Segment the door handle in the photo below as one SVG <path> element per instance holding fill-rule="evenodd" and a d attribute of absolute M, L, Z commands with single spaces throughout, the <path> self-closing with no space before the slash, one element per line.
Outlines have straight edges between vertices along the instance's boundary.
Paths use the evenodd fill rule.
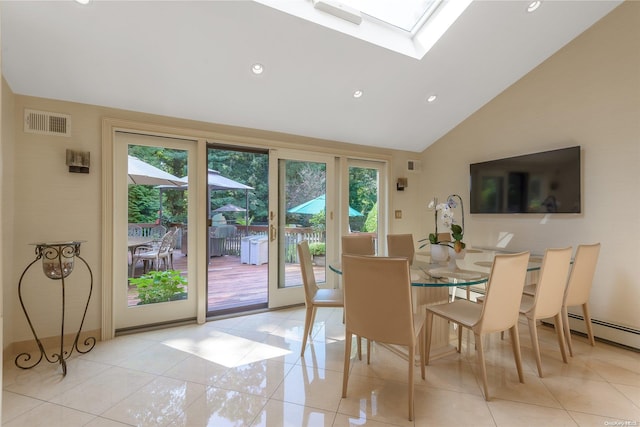
<path fill-rule="evenodd" d="M 272 224 L 270 226 L 270 239 L 271 241 L 275 241 L 276 239 L 276 235 L 277 235 L 276 231 L 276 227 Z"/>

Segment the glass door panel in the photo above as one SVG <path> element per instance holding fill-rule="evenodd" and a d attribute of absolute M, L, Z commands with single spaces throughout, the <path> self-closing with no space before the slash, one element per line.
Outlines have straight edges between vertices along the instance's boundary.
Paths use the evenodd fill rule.
<path fill-rule="evenodd" d="M 272 151 L 271 163 L 274 170 L 271 176 L 272 188 L 277 188 L 270 200 L 270 249 L 277 255 L 271 263 L 271 272 L 269 307 L 275 307 L 304 302 L 304 292 L 296 244 L 303 240 L 309 241 L 314 259 L 314 271 L 317 283 L 322 286 L 328 282 L 326 259 L 332 255 L 332 242 L 327 240 L 334 226 L 334 198 L 333 158 L 326 156 L 310 155 L 305 153 Z"/>
<path fill-rule="evenodd" d="M 381 244 L 385 245 L 380 240 L 380 236 L 386 236 L 386 228 L 383 220 L 384 200 L 380 195 L 384 193 L 381 188 L 384 181 L 381 176 L 384 172 L 384 163 L 366 161 L 348 160 L 348 185 L 349 189 L 348 196 L 350 208 L 349 213 L 349 233 L 369 233 L 373 235 L 376 241 L 376 252 L 381 253 Z"/>
<path fill-rule="evenodd" d="M 206 213 L 211 225 L 208 229 L 208 236 L 207 315 L 214 316 L 267 307 L 268 298 L 269 258 L 268 227 L 268 211 L 269 189 L 268 181 L 269 165 L 269 156 L 267 152 L 242 150 L 210 144 L 208 150 L 208 200 Z"/>
<path fill-rule="evenodd" d="M 190 214 L 191 198 L 187 189 L 189 166 L 195 155 L 195 145 L 183 140 L 128 134 L 116 134 L 114 151 L 117 174 L 115 181 L 115 202 L 114 253 L 118 254 L 114 266 L 114 323 L 116 331 L 196 317 L 196 293 L 191 273 L 193 268 L 186 255 L 186 232 Z"/>
<path fill-rule="evenodd" d="M 279 267 L 279 287 L 302 286 L 302 277 L 299 264 L 297 250 L 297 244 L 303 240 L 307 240 L 314 260 L 314 271 L 317 283 L 324 283 L 326 275 L 325 263 L 321 261 L 321 257 L 326 255 L 326 163 L 280 159 L 280 168 L 281 212 L 278 233 L 279 243 L 278 247 Z"/>

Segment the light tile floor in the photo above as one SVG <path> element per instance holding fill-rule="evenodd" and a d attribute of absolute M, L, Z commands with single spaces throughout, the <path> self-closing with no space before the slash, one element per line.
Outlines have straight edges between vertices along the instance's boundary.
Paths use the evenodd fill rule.
<path fill-rule="evenodd" d="M 415 420 L 409 423 L 407 415 L 406 361 L 379 345 L 374 345 L 371 365 L 352 359 L 347 398 L 341 398 L 344 340 L 341 309 L 320 309 L 304 359 L 299 356 L 304 320 L 304 308 L 296 308 L 124 336 L 105 342 L 99 342 L 91 352 L 69 359 L 67 376 L 63 380 L 59 366 L 44 362 L 29 371 L 16 368 L 12 360 L 7 360 L 4 367 L 2 426 L 215 426 L 467 426 L 603 426 L 640 424 L 640 357 L 638 353 L 599 343 L 592 349 L 582 337 L 573 336 L 574 356 L 567 365 L 562 363 L 552 328 L 540 327 L 540 333 L 544 378 L 538 378 L 526 324 L 521 324 L 520 331 L 526 383 L 519 384 L 508 339 L 501 340 L 499 334 L 489 337 L 486 346 L 491 402 L 484 401 L 476 373 L 475 351 L 466 334 L 462 354 L 454 353 L 434 361 L 427 367 L 426 381 L 420 378 L 420 369 L 415 370 Z"/>

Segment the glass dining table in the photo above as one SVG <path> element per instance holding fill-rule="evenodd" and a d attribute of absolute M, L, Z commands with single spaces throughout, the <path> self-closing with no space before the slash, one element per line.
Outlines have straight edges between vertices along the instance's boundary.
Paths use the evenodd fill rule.
<path fill-rule="evenodd" d="M 442 263 L 433 263 L 430 259 L 430 253 L 426 251 L 420 251 L 416 252 L 414 261 L 410 267 L 412 291 L 412 300 L 414 313 L 424 313 L 427 305 L 445 303 L 449 301 L 451 291 L 455 294 L 455 289 L 450 289 L 458 287 L 466 289 L 470 288 L 477 292 L 484 293 L 489 277 L 494 258 L 497 254 L 506 252 L 482 249 L 467 249 L 464 258 Z M 438 358 L 455 351 L 455 347 L 450 344 L 450 326 L 448 322 L 436 315 L 433 320 L 430 359 Z M 537 279 L 537 272 L 540 268 L 543 258 L 536 256 L 531 256 L 529 262 L 527 280 L 526 284 L 535 283 Z M 329 262 L 329 269 L 340 276 L 342 273 L 340 261 Z M 391 349 L 403 354 L 402 350 L 395 347 Z"/>

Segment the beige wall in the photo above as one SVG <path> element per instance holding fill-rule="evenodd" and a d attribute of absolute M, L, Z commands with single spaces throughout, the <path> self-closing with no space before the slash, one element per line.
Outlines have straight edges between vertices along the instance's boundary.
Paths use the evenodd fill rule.
<path fill-rule="evenodd" d="M 504 232 L 514 234 L 506 249 L 517 251 L 527 249 L 541 253 L 545 248 L 601 242 L 602 248 L 591 299 L 592 316 L 598 319 L 640 329 L 640 318 L 637 307 L 640 296 L 640 277 L 636 272 L 640 259 L 640 184 L 640 53 L 640 2 L 626 2 L 466 120 L 422 153 L 425 169 L 421 202 L 424 234 L 434 226 L 423 207 L 431 196 L 444 198 L 451 193 L 460 193 L 468 207 L 469 195 L 468 170 L 470 163 L 576 145 L 582 146 L 583 172 L 583 214 L 577 215 L 467 215 L 465 240 L 476 246 L 497 247 Z"/>

